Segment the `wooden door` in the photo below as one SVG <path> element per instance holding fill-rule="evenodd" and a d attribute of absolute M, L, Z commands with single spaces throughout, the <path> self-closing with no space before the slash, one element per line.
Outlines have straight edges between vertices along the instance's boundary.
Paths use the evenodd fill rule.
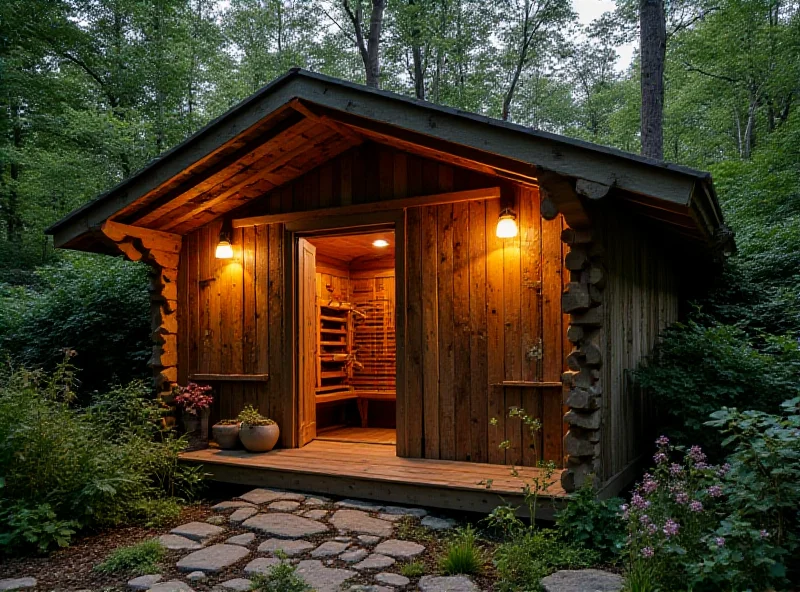
<path fill-rule="evenodd" d="M 299 238 L 298 245 L 298 362 L 299 439 L 299 446 L 303 446 L 316 437 L 316 392 L 317 335 L 316 318 L 316 248 L 305 239 Z"/>

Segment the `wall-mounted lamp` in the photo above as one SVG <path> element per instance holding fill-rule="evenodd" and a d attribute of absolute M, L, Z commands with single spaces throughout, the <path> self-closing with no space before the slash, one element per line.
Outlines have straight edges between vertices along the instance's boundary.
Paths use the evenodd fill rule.
<path fill-rule="evenodd" d="M 512 238 L 518 235 L 518 227 L 516 221 L 516 216 L 511 208 L 505 208 L 501 211 L 496 228 L 496 236 L 499 238 Z"/>
<path fill-rule="evenodd" d="M 215 257 L 218 259 L 230 259 L 234 256 L 231 241 L 231 231 L 224 229 L 220 231 L 219 240 L 215 252 Z"/>

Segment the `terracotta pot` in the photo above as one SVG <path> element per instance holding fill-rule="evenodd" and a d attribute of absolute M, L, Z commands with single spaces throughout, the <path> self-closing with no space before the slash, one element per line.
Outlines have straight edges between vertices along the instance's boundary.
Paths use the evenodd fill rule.
<path fill-rule="evenodd" d="M 246 424 L 242 424 L 239 433 L 239 437 L 242 443 L 247 450 L 253 452 L 264 452 L 272 450 L 278 440 L 280 433 L 279 426 L 275 424 L 261 426 L 257 426 Z"/>
<path fill-rule="evenodd" d="M 237 447 L 239 440 L 240 424 L 224 424 L 218 423 L 212 426 L 212 430 L 213 438 L 221 449 L 232 449 Z"/>
<path fill-rule="evenodd" d="M 182 414 L 184 427 L 185 432 L 188 438 L 188 445 L 186 450 L 196 450 L 208 447 L 208 426 L 210 410 L 209 408 L 203 410 L 197 415 L 185 412 Z"/>

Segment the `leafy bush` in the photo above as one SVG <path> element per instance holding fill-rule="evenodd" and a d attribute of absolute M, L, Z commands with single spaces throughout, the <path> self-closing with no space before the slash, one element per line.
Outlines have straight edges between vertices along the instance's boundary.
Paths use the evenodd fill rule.
<path fill-rule="evenodd" d="M 260 426 L 273 425 L 275 424 L 274 420 L 265 417 L 252 405 L 246 405 L 236 419 L 243 425 Z"/>
<path fill-rule="evenodd" d="M 59 263 L 38 268 L 33 288 L 0 286 L 0 360 L 9 357 L 20 366 L 52 370 L 61 361 L 65 348 L 78 353 L 75 362 L 82 383 L 81 391 L 87 393 L 148 376 L 146 363 L 151 354 L 150 323 L 147 268 L 143 265 L 127 262 L 117 258 L 83 255 L 73 255 Z"/>
<path fill-rule="evenodd" d="M 311 592 L 311 587 L 307 585 L 303 579 L 296 573 L 296 567 L 285 561 L 285 557 L 281 557 L 280 563 L 274 566 L 265 574 L 256 574 L 252 579 L 252 585 L 251 590 L 258 592 Z"/>
<path fill-rule="evenodd" d="M 107 557 L 105 561 L 94 568 L 97 572 L 108 573 L 121 573 L 131 576 L 136 576 L 159 573 L 159 562 L 163 560 L 165 553 L 163 546 L 156 540 L 149 540 L 130 546 L 116 549 Z"/>
<path fill-rule="evenodd" d="M 665 432 L 676 441 L 701 445 L 712 458 L 718 459 L 722 451 L 718 433 L 703 426 L 712 413 L 723 407 L 746 408 L 776 413 L 782 400 L 800 395 L 800 349 L 795 341 L 782 338 L 767 338 L 762 351 L 757 350 L 745 332 L 733 326 L 714 324 L 706 327 L 694 321 L 683 324 L 677 324 L 666 331 L 652 358 L 636 372 L 637 380 L 654 398 L 666 421 Z"/>
<path fill-rule="evenodd" d="M 177 513 L 177 504 L 170 497 L 189 498 L 197 491 L 203 476 L 197 469 L 178 465 L 178 454 L 185 446 L 184 441 L 158 430 L 159 409 L 140 382 L 96 396 L 88 408 L 74 408 L 73 371 L 66 361 L 52 374 L 19 370 L 0 377 L 0 473 L 3 477 L 0 504 L 5 519 L 0 520 L 0 549 L 8 552 L 34 545 L 42 550 L 55 544 L 66 545 L 74 531 L 84 527 L 113 525 L 129 521 L 158 522 Z"/>
<path fill-rule="evenodd" d="M 481 572 L 483 565 L 483 558 L 481 550 L 478 546 L 474 530 L 471 525 L 459 530 L 448 544 L 440 562 L 441 571 L 448 575 L 461 574 L 475 574 Z"/>
<path fill-rule="evenodd" d="M 625 526 L 619 519 L 622 501 L 619 497 L 601 501 L 596 499 L 591 480 L 587 480 L 586 484 L 573 496 L 566 508 L 557 514 L 556 521 L 560 535 L 571 544 L 593 550 L 605 561 L 612 561 L 617 558 L 624 545 L 625 537 Z"/>
<path fill-rule="evenodd" d="M 524 591 L 537 591 L 542 589 L 540 583 L 541 579 L 560 569 L 575 569 L 588 567 L 596 563 L 598 559 L 596 554 L 588 550 L 565 543 L 553 530 L 527 529 L 522 533 L 503 543 L 495 550 L 494 563 L 500 577 L 497 589 L 501 592 Z"/>
<path fill-rule="evenodd" d="M 776 513 L 757 514 L 768 476 L 741 481 L 742 474 L 734 475 L 732 465 L 710 466 L 700 447 L 694 446 L 687 451 L 671 445 L 666 437 L 660 437 L 652 475 L 647 473 L 632 495 L 630 504 L 623 507 L 628 533 L 628 570 L 631 589 L 650 589 L 655 582 L 663 592 L 691 589 L 697 591 L 762 590 L 782 582 L 785 575 L 786 541 L 771 524 Z M 684 453 L 680 462 L 674 462 L 675 453 Z M 786 502 L 797 504 L 798 498 L 796 492 L 794 499 Z M 718 421 L 732 421 L 729 417 Z"/>
<path fill-rule="evenodd" d="M 401 574 L 408 578 L 421 577 L 425 572 L 425 568 L 424 564 L 420 561 L 414 561 L 406 563 L 401 566 Z"/>

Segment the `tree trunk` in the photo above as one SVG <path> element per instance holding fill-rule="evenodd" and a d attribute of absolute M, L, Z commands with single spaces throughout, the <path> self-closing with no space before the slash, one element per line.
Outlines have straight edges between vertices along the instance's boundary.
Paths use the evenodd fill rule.
<path fill-rule="evenodd" d="M 386 0 L 372 0 L 372 7 L 369 30 L 367 50 L 366 77 L 367 85 L 374 88 L 380 88 L 380 72 L 379 49 L 383 17 L 386 5 Z"/>
<path fill-rule="evenodd" d="M 417 99 L 424 100 L 425 98 L 425 84 L 421 48 L 416 41 L 412 47 L 414 71 L 415 95 Z"/>
<path fill-rule="evenodd" d="M 641 65 L 641 155 L 660 160 L 663 159 L 663 118 L 664 96 L 664 72 L 666 48 L 666 26 L 664 4 L 663 0 L 640 0 L 640 43 Z"/>

